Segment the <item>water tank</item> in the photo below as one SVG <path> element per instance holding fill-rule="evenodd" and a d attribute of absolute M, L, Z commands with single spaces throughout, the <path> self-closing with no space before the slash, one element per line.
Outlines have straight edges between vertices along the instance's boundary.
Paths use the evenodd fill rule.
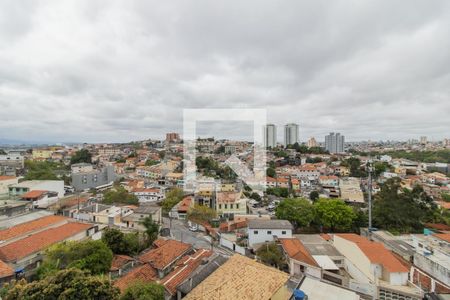
<path fill-rule="evenodd" d="M 294 299 L 297 300 L 305 300 L 307 299 L 306 294 L 302 291 L 298 289 L 295 289 L 293 295 L 294 293 Z"/>

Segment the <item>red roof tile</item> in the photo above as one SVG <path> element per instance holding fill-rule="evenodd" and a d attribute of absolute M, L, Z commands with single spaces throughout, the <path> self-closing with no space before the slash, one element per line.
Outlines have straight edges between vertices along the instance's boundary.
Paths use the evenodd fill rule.
<path fill-rule="evenodd" d="M 4 262 L 0 260 L 0 278 L 8 277 L 14 275 L 14 269 L 9 266 L 9 265 Z"/>
<path fill-rule="evenodd" d="M 157 277 L 157 272 L 154 268 L 147 264 L 145 264 L 135 268 L 122 277 L 115 281 L 114 286 L 118 287 L 123 293 L 126 288 L 132 284 L 140 281 L 146 283 L 154 281 Z"/>
<path fill-rule="evenodd" d="M 192 245 L 173 240 L 167 240 L 163 245 L 157 248 L 151 250 L 143 254 L 139 258 L 139 260 L 144 263 L 149 263 L 155 268 L 160 270 L 164 269 L 172 263 L 178 258 L 185 254 L 192 249 Z"/>
<path fill-rule="evenodd" d="M 212 255 L 212 251 L 204 249 L 200 249 L 193 255 L 183 257 L 182 263 L 177 266 L 173 271 L 163 278 L 162 282 L 161 282 L 172 295 L 176 294 L 176 289 L 184 280 L 188 278 L 191 273 L 194 272 L 201 263 L 203 259 Z"/>
<path fill-rule="evenodd" d="M 13 176 L 0 176 L 0 181 L 7 180 L 15 179 L 17 177 Z"/>
<path fill-rule="evenodd" d="M 68 223 L 58 227 L 48 229 L 11 243 L 0 248 L 0 259 L 6 262 L 11 262 L 28 256 L 38 251 L 41 251 L 55 243 L 60 242 L 81 232 L 85 231 L 93 225 L 73 222 L 74 223 Z"/>
<path fill-rule="evenodd" d="M 4 241 L 38 230 L 43 229 L 48 226 L 63 222 L 68 220 L 68 218 L 60 216 L 47 216 L 35 220 L 17 225 L 10 228 L 6 229 L 0 231 L 0 241 Z"/>
<path fill-rule="evenodd" d="M 21 195 L 21 198 L 24 199 L 33 199 L 41 197 L 44 194 L 48 192 L 49 191 L 43 190 L 33 190 Z"/>
<path fill-rule="evenodd" d="M 382 243 L 370 241 L 364 237 L 354 234 L 349 233 L 347 234 L 336 234 L 340 237 L 355 243 L 372 263 L 380 264 L 390 272 L 408 272 L 408 270 L 392 253 L 392 252 L 385 248 Z"/>
<path fill-rule="evenodd" d="M 112 271 L 116 271 L 120 269 L 122 267 L 129 262 L 135 260 L 131 257 L 126 255 L 114 255 L 111 266 L 110 270 Z"/>
<path fill-rule="evenodd" d="M 314 259 L 299 239 L 295 238 L 281 238 L 283 239 L 279 239 L 284 250 L 290 258 L 309 264 L 309 265 L 318 267 L 318 265 Z"/>
<path fill-rule="evenodd" d="M 434 236 L 449 243 L 450 243 L 450 233 L 443 233 L 441 234 L 436 234 L 432 235 Z"/>

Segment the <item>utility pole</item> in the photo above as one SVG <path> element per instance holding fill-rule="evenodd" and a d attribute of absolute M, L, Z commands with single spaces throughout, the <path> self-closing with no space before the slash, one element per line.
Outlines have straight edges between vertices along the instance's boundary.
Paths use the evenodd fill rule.
<path fill-rule="evenodd" d="M 368 215 L 369 213 L 368 220 L 368 227 L 369 237 L 371 236 L 372 226 L 372 166 L 371 161 L 369 158 L 368 167 Z"/>

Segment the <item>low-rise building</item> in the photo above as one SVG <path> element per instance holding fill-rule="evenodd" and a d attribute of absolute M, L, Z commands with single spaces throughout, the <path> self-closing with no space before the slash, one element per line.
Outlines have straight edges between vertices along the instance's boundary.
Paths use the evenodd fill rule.
<path fill-rule="evenodd" d="M 216 192 L 216 205 L 215 207 L 218 214 L 226 217 L 233 218 L 235 214 L 247 214 L 247 200 L 249 199 L 244 198 L 241 192 L 236 192 Z"/>
<path fill-rule="evenodd" d="M 132 213 L 122 217 L 122 222 L 125 223 L 127 228 L 134 228 L 140 230 L 144 230 L 145 228 L 141 223 L 145 218 L 149 217 L 155 222 L 162 225 L 162 210 L 161 206 L 145 203 L 147 204 L 141 204 L 138 208 L 134 209 Z"/>
<path fill-rule="evenodd" d="M 8 196 L 9 192 L 9 186 L 18 184 L 18 178 L 14 176 L 0 176 L 0 198 L 6 196 Z"/>
<path fill-rule="evenodd" d="M 110 165 L 98 170 L 94 170 L 87 172 L 80 172 L 72 173 L 71 177 L 72 179 L 72 185 L 76 191 L 82 191 L 88 189 L 94 188 L 98 188 L 105 185 L 112 185 L 115 179 L 114 166 Z"/>
<path fill-rule="evenodd" d="M 254 219 L 248 221 L 248 245 L 251 247 L 268 242 L 273 242 L 275 237 L 280 238 L 291 238 L 292 234 L 293 226 L 289 221 L 285 220 L 272 220 Z"/>
<path fill-rule="evenodd" d="M 30 180 L 28 181 L 24 181 L 17 184 L 10 185 L 8 188 L 10 197 L 18 197 L 22 195 L 31 191 L 37 190 L 53 192 L 56 192 L 59 198 L 63 197 L 65 192 L 64 189 L 64 180 Z"/>
<path fill-rule="evenodd" d="M 137 197 L 139 201 L 139 203 L 146 203 L 157 202 L 161 201 L 164 197 L 164 194 L 161 188 L 155 188 L 157 187 L 153 188 L 135 188 L 131 193 Z"/>

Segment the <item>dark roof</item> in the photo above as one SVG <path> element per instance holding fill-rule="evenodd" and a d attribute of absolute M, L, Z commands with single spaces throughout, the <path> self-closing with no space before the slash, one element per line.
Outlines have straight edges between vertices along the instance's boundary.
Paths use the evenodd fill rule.
<path fill-rule="evenodd" d="M 248 228 L 251 229 L 293 229 L 292 225 L 289 221 L 285 220 L 270 220 L 256 219 L 252 219 L 254 220 L 249 220 L 248 224 Z"/>
<path fill-rule="evenodd" d="M 142 204 L 133 212 L 140 214 L 152 214 L 156 212 L 161 209 L 161 207 L 156 205 L 146 204 Z"/>
<path fill-rule="evenodd" d="M 183 293 L 183 294 L 187 294 L 204 280 L 228 260 L 228 257 L 223 256 L 218 254 L 215 254 L 209 258 L 207 263 L 198 267 L 195 271 L 190 274 L 190 276 L 179 285 L 178 284 L 177 290 Z"/>

